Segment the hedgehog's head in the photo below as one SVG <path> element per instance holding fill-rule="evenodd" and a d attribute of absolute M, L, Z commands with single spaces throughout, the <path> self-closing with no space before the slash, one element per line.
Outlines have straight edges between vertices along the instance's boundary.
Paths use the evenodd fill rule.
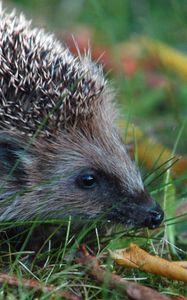
<path fill-rule="evenodd" d="M 115 108 L 112 102 L 112 94 L 109 90 L 102 74 L 102 69 L 91 63 L 89 57 L 75 59 L 68 50 L 57 42 L 51 37 L 38 30 L 32 30 L 22 16 L 18 19 L 14 14 L 8 15 L 0 14 L 2 24 L 0 31 L 1 35 L 0 68 L 1 79 L 0 86 L 0 180 L 1 187 L 0 196 L 0 220 L 16 219 L 23 220 L 37 217 L 46 218 L 62 218 L 69 215 L 90 218 L 105 215 L 107 219 L 126 224 L 155 228 L 160 224 L 163 218 L 163 213 L 160 207 L 145 190 L 139 172 L 129 157 L 114 125 Z"/>
<path fill-rule="evenodd" d="M 53 206 L 56 210 L 57 215 L 66 212 L 72 215 L 81 216 L 85 219 L 93 218 L 104 215 L 108 220 L 132 226 L 155 228 L 159 226 L 163 219 L 163 211 L 150 195 L 145 189 L 139 172 L 137 168 L 130 158 L 121 139 L 118 131 L 115 125 L 115 108 L 112 101 L 112 94 L 105 85 L 105 87 L 100 95 L 96 100 L 93 113 L 85 112 L 77 116 L 76 126 L 71 126 L 59 134 L 56 144 L 51 146 L 52 166 L 53 173 L 59 178 L 56 182 L 52 192 L 54 197 L 57 192 Z"/>

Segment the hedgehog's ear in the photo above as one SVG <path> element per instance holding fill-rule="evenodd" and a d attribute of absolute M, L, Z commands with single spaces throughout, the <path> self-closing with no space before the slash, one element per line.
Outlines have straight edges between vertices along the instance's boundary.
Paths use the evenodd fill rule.
<path fill-rule="evenodd" d="M 31 164 L 33 159 L 31 154 L 29 152 L 24 146 L 24 144 L 17 139 L 8 134 L 2 133 L 0 133 L 0 176 L 5 175 L 9 175 L 15 177 L 20 177 L 21 180 L 21 178 L 26 172 L 27 165 Z"/>

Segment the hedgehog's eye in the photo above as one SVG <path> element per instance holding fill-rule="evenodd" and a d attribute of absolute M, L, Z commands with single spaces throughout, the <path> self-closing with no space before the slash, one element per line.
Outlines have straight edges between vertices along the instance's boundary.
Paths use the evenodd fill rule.
<path fill-rule="evenodd" d="M 89 189 L 94 188 L 97 184 L 98 180 L 96 174 L 93 172 L 89 172 L 87 173 L 83 173 L 79 175 L 77 179 L 77 183 L 79 187 L 85 189 Z"/>

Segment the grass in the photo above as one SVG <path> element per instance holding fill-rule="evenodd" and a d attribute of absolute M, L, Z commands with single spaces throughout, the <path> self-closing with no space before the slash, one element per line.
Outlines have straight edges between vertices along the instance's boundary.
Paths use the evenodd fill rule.
<path fill-rule="evenodd" d="M 162 172 L 159 168 L 149 175 L 147 181 L 152 181 L 148 188 L 164 207 L 168 225 L 153 232 L 146 230 L 128 230 L 119 226 L 106 235 L 105 231 L 101 230 L 104 223 L 86 224 L 77 230 L 74 229 L 71 218 L 66 222 L 51 222 L 55 227 L 51 229 L 51 234 L 43 241 L 36 255 L 29 252 L 37 247 L 37 239 L 32 243 L 29 238 L 34 234 L 40 238 L 40 234 L 38 222 L 24 223 L 15 234 L 11 234 L 15 223 L 1 224 L 2 237 L 0 254 L 2 265 L 2 270 L 8 270 L 21 278 L 33 278 L 45 284 L 53 284 L 58 288 L 62 287 L 82 294 L 84 299 L 125 299 L 118 291 L 110 291 L 106 285 L 102 286 L 87 276 L 85 269 L 75 263 L 73 259 L 78 247 L 85 241 L 96 256 L 100 257 L 104 266 L 126 278 L 134 280 L 170 295 L 187 295 L 185 284 L 151 275 L 138 270 L 127 270 L 117 266 L 107 255 L 109 249 L 127 247 L 130 242 L 135 242 L 151 253 L 171 259 L 187 259 L 187 235 L 186 230 L 187 220 L 175 216 L 175 210 L 181 203 L 185 203 L 187 198 L 186 175 L 174 179 L 166 165 L 166 171 Z M 104 45 L 110 48 L 115 58 L 119 59 L 116 49 L 116 45 L 123 42 L 132 36 L 141 35 L 148 36 L 153 39 L 160 40 L 184 52 L 187 52 L 187 33 L 186 29 L 187 23 L 187 1 L 168 0 L 164 1 L 143 0 L 137 1 L 124 0 L 108 1 L 104 0 L 72 1 L 49 0 L 37 1 L 15 0 L 10 2 L 34 19 L 37 24 L 43 24 L 52 31 L 59 31 L 62 27 L 70 31 L 81 24 L 95 31 L 95 43 Z M 172 89 L 168 92 L 161 87 L 155 88 L 147 87 L 144 70 L 139 70 L 132 78 L 125 78 L 124 74 L 108 75 L 118 91 L 118 100 L 120 104 L 121 114 L 137 124 L 142 130 L 155 137 L 166 146 L 170 147 L 174 152 L 185 155 L 187 151 L 186 137 L 187 133 L 187 126 L 183 124 L 187 111 L 187 94 L 186 81 L 167 70 L 161 69 L 158 73 L 167 77 L 172 83 Z M 60 299 L 54 292 L 42 293 L 20 286 L 16 288 L 3 284 L 0 290 L 0 299 Z M 146 170 L 142 165 L 142 174 L 149 174 L 150 170 Z M 159 154 L 158 161 L 155 165 L 155 170 L 159 164 Z M 138 160 L 140 167 L 142 162 Z"/>

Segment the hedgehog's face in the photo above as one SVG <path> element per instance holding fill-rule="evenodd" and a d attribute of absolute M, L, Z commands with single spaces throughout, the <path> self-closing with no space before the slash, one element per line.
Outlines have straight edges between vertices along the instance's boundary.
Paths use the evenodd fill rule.
<path fill-rule="evenodd" d="M 95 210 L 96 215 L 98 213 L 103 215 L 109 221 L 118 222 L 122 224 L 130 226 L 155 228 L 159 226 L 163 218 L 163 213 L 159 205 L 153 202 L 154 201 L 146 190 L 142 190 L 142 192 L 138 194 L 130 194 L 123 191 L 123 188 L 118 185 L 117 180 L 110 175 L 105 174 L 99 171 L 101 170 L 87 169 L 83 169 L 76 177 L 75 184 L 82 194 L 84 194 L 83 199 L 86 197 L 88 199 L 92 198 L 93 208 L 95 203 L 96 205 Z M 91 209 L 91 210 L 86 211 L 86 214 L 93 217 L 92 213 L 95 211 Z"/>
<path fill-rule="evenodd" d="M 154 228 L 160 225 L 163 218 L 163 213 L 159 205 L 155 202 L 144 188 L 140 175 L 134 164 L 130 159 L 115 129 L 110 126 L 110 130 L 105 130 L 101 128 L 102 136 L 97 132 L 95 136 L 93 134 L 89 135 L 84 132 L 77 132 L 69 133 L 60 137 L 59 142 L 61 151 L 57 153 L 58 166 L 55 166 L 55 173 L 61 180 L 56 182 L 60 188 L 58 198 L 63 204 L 65 198 L 66 204 L 66 212 L 69 211 L 71 215 L 81 216 L 84 218 L 95 218 L 103 215 L 108 220 L 134 226 Z M 53 191 L 57 191 L 57 185 Z"/>
<path fill-rule="evenodd" d="M 143 227 L 155 228 L 159 226 L 163 218 L 163 213 L 159 205 L 155 203 L 149 194 L 144 190 L 138 194 L 130 194 L 124 191 L 123 188 L 118 185 L 117 179 L 112 177 L 112 175 L 105 174 L 100 170 L 85 168 L 75 175 L 74 180 L 71 184 L 71 193 L 74 192 L 80 200 L 84 202 L 86 209 L 84 212 L 84 204 L 81 211 L 84 215 L 92 218 L 98 216 L 106 218 L 109 221 L 115 222 L 130 226 Z"/>

